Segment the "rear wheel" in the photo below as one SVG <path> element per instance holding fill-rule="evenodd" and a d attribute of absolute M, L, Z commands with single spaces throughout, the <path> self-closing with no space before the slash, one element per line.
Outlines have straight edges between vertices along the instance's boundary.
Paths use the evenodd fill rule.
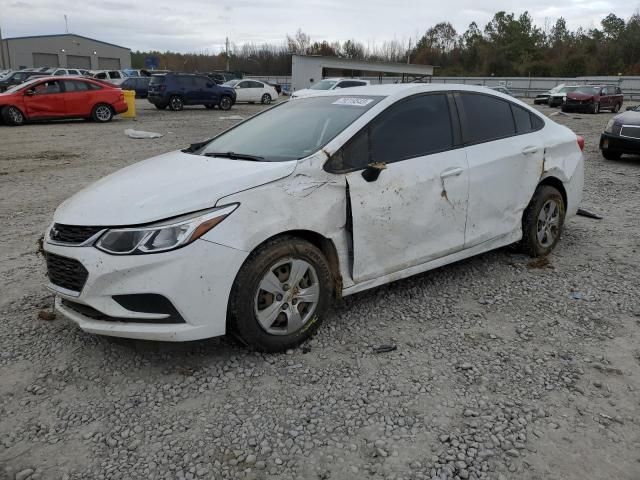
<path fill-rule="evenodd" d="M 562 195 L 556 188 L 548 185 L 540 185 L 536 190 L 533 197 L 523 215 L 522 224 L 523 236 L 519 245 L 521 250 L 533 257 L 547 256 L 555 247 L 561 236 L 564 223 L 566 208 Z"/>
<path fill-rule="evenodd" d="M 7 106 L 2 109 L 2 117 L 5 123 L 12 126 L 18 126 L 23 125 L 26 121 L 24 115 L 18 107 L 12 106 Z"/>
<path fill-rule="evenodd" d="M 608 160 L 617 160 L 621 158 L 621 152 L 612 151 L 607 149 L 603 149 L 602 152 L 603 157 Z"/>
<path fill-rule="evenodd" d="M 111 121 L 113 117 L 113 110 L 109 105 L 105 104 L 98 104 L 93 108 L 91 116 L 92 120 L 101 123 L 105 123 Z"/>
<path fill-rule="evenodd" d="M 327 261 L 321 251 L 310 243 L 298 238 L 286 236 L 268 242 L 251 254 L 241 269 L 234 283 L 229 304 L 228 326 L 230 330 L 244 343 L 258 350 L 272 352 L 281 351 L 295 346 L 311 336 L 322 320 L 328 307 L 333 291 L 333 278 Z"/>
<path fill-rule="evenodd" d="M 230 97 L 225 95 L 221 99 L 219 103 L 219 106 L 221 110 L 225 110 L 225 111 L 230 109 L 232 105 L 232 101 Z"/>
<path fill-rule="evenodd" d="M 183 110 L 184 104 L 183 100 L 180 96 L 174 95 L 176 96 L 172 96 L 169 100 L 169 108 L 173 111 L 179 111 Z"/>
<path fill-rule="evenodd" d="M 264 104 L 270 104 L 272 100 L 272 99 L 270 95 L 265 93 L 262 97 L 261 99 L 261 103 Z"/>

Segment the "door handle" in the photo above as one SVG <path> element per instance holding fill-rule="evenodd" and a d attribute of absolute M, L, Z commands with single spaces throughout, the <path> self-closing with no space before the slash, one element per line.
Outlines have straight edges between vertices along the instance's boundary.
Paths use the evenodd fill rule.
<path fill-rule="evenodd" d="M 538 151 L 538 147 L 534 146 L 528 146 L 524 148 L 523 147 L 522 154 L 526 155 L 536 153 Z"/>
<path fill-rule="evenodd" d="M 443 171 L 439 176 L 443 179 L 449 177 L 455 176 L 459 176 L 463 171 L 463 169 L 459 167 L 454 167 Z"/>

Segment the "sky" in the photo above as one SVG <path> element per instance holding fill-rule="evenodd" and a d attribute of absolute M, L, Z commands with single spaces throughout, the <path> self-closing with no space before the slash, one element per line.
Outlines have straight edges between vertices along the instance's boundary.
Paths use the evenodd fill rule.
<path fill-rule="evenodd" d="M 312 41 L 342 41 L 355 39 L 369 45 L 378 45 L 387 40 L 414 41 L 428 28 L 439 22 L 449 21 L 461 34 L 473 20 L 482 28 L 500 10 L 519 14 L 528 9 L 539 27 L 553 24 L 558 17 L 564 17 L 571 29 L 581 26 L 588 29 L 600 26 L 600 20 L 612 12 L 625 19 L 640 9 L 640 0 L 537 0 L 533 2 L 522 0 L 449 0 L 443 1 L 377 0 L 137 0 L 133 2 L 122 0 L 0 0 L 0 25 L 3 37 L 65 33 L 64 14 L 68 17 L 69 32 L 143 51 L 149 50 L 217 53 L 223 48 L 225 37 L 238 46 L 247 43 L 283 43 L 287 34 L 293 34 L 299 29 L 310 35 Z"/>

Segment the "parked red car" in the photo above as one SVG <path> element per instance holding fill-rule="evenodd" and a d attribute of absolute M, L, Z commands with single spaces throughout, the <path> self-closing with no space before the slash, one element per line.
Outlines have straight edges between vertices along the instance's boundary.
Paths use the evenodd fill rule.
<path fill-rule="evenodd" d="M 566 99 L 562 107 L 562 112 L 578 111 L 592 113 L 598 113 L 602 110 L 610 110 L 617 113 L 623 105 L 624 98 L 620 87 L 609 85 L 586 85 L 566 94 Z"/>
<path fill-rule="evenodd" d="M 5 123 L 11 125 L 21 125 L 29 121 L 71 118 L 85 118 L 104 123 L 110 121 L 114 115 L 127 111 L 127 107 L 122 90 L 116 86 L 91 79 L 78 77 L 40 77 L 14 87 L 0 94 L 0 108 L 1 116 Z"/>

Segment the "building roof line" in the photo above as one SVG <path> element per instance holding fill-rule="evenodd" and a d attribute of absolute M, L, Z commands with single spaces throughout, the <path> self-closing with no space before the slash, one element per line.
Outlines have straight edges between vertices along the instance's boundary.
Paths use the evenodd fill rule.
<path fill-rule="evenodd" d="M 130 51 L 131 49 L 127 47 L 122 46 L 111 43 L 85 36 L 72 33 L 64 34 L 36 35 L 23 36 L 17 37 L 8 37 L 3 39 L 3 41 L 28 39 L 35 38 L 63 37 L 76 37 L 84 39 L 115 47 L 128 50 Z"/>

